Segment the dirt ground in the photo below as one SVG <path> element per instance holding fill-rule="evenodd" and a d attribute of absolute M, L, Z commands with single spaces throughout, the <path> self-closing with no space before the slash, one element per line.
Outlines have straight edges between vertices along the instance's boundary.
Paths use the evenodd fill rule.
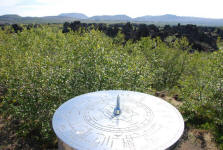
<path fill-rule="evenodd" d="M 218 150 L 218 149 L 214 141 L 214 139 L 210 132 L 204 130 L 188 128 L 186 125 L 184 133 L 182 137 L 173 149 L 176 150 Z M 16 122 L 9 125 L 7 124 L 5 119 L 3 119 L 0 115 L 0 150 L 40 150 L 40 148 L 38 144 L 31 140 L 24 141 L 23 139 L 17 138 L 15 133 L 13 130 L 14 126 Z M 181 105 L 182 104 L 180 101 L 176 100 L 177 96 L 173 97 L 175 98 L 165 96 L 165 94 L 156 93 L 156 96 L 158 96 L 166 100 L 171 103 L 175 106 L 177 107 Z"/>
<path fill-rule="evenodd" d="M 176 145 L 177 146 L 173 149 L 176 150 L 218 150 L 216 143 L 214 142 L 214 138 L 212 134 L 209 132 L 205 130 L 204 130 L 189 128 L 186 126 L 182 137 Z M 174 95 L 173 97 L 166 96 L 165 93 L 160 92 L 156 92 L 155 95 L 167 101 L 176 107 L 178 107 L 183 104 L 182 103 L 179 98 L 178 95 Z"/>
<path fill-rule="evenodd" d="M 218 150 L 218 149 L 214 141 L 213 140 L 213 136 L 208 132 L 204 130 L 194 129 L 186 129 L 186 130 L 183 136 L 177 145 L 177 147 L 173 150 Z"/>

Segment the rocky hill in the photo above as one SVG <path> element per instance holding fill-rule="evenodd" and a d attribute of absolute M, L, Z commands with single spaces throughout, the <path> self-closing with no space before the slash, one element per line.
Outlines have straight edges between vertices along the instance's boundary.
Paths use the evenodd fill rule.
<path fill-rule="evenodd" d="M 198 17 L 185 17 L 168 14 L 159 16 L 148 16 L 150 15 L 134 18 L 132 18 L 126 15 L 107 15 L 95 16 L 89 17 L 84 14 L 80 13 L 63 13 L 57 16 L 34 17 L 23 17 L 16 15 L 6 15 L 0 16 L 0 24 L 4 24 L 7 23 L 11 24 L 16 23 L 23 23 L 27 24 L 32 23 L 60 23 L 69 22 L 77 20 L 79 20 L 83 22 L 98 22 L 96 23 L 104 22 L 102 23 L 111 22 L 115 23 L 122 22 L 124 23 L 129 22 L 136 23 L 157 24 L 165 25 L 167 24 L 172 25 L 176 25 L 179 23 L 183 25 L 190 24 L 192 24 L 202 26 L 223 26 L 223 19 L 200 18 Z"/>

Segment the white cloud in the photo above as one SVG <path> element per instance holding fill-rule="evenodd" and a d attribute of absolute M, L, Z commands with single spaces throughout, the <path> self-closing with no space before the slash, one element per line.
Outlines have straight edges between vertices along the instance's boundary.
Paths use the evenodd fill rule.
<path fill-rule="evenodd" d="M 7 7 L 14 6 L 24 0 L 0 0 L 0 7 L 2 8 L 3 7 Z"/>

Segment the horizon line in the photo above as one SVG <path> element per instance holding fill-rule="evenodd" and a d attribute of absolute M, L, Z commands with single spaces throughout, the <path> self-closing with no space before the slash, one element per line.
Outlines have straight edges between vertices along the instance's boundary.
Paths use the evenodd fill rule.
<path fill-rule="evenodd" d="M 178 17 L 189 17 L 196 18 L 211 19 L 218 20 L 222 20 L 223 18 L 210 18 L 206 17 L 190 16 L 186 16 L 171 14 L 168 13 L 159 15 L 145 15 L 136 17 L 132 17 L 128 15 L 124 14 L 119 14 L 107 15 L 109 14 L 97 15 L 89 16 L 83 13 L 75 12 L 68 12 L 64 13 L 61 13 L 56 15 L 36 16 L 32 15 L 34 16 L 28 16 L 16 14 L 11 13 L 13 14 L 4 14 L 0 15 L 0 16 L 11 15 L 17 15 L 21 17 L 45 17 L 54 16 L 58 16 L 62 14 L 73 14 L 77 13 L 78 14 L 82 14 L 88 17 L 89 18 L 96 16 L 111 16 L 124 15 L 131 18 L 131 19 L 135 19 L 136 18 L 149 16 L 154 17 L 169 15 L 175 16 Z"/>

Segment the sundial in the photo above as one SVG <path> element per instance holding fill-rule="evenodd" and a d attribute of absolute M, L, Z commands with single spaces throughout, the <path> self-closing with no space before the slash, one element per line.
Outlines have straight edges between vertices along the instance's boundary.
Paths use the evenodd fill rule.
<path fill-rule="evenodd" d="M 184 129 L 184 122 L 182 116 L 176 108 L 167 102 L 159 98 L 146 94 L 138 92 L 117 90 L 111 90 L 107 91 L 99 91 L 81 95 L 67 101 L 58 108 L 54 114 L 52 122 L 54 131 L 61 142 L 72 149 L 77 150 L 163 150 L 169 148 L 178 141 L 182 134 Z"/>

